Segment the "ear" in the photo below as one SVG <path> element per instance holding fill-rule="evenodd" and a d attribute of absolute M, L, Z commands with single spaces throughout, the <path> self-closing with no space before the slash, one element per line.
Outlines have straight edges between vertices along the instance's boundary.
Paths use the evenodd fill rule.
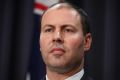
<path fill-rule="evenodd" d="M 84 41 L 84 51 L 88 51 L 90 49 L 92 41 L 92 37 L 91 33 L 87 33 L 85 36 Z"/>

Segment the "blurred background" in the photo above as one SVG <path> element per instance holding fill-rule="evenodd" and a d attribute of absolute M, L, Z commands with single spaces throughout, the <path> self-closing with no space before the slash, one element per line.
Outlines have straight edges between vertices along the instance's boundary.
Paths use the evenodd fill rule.
<path fill-rule="evenodd" d="M 94 78 L 94 80 L 120 80 L 119 74 L 120 70 L 120 59 L 119 61 L 120 55 L 120 46 L 119 48 L 120 42 L 119 32 L 120 28 L 120 19 L 120 13 L 119 9 L 120 5 L 118 0 L 0 0 L 0 80 L 40 80 L 45 74 L 45 66 L 42 60 L 41 55 L 39 49 L 39 37 L 40 29 L 39 31 L 40 26 L 40 22 L 41 14 L 51 5 L 60 1 L 67 1 L 76 5 L 85 10 L 88 14 L 91 27 L 92 37 L 93 35 L 93 41 L 91 49 L 86 55 L 85 64 L 88 74 Z"/>

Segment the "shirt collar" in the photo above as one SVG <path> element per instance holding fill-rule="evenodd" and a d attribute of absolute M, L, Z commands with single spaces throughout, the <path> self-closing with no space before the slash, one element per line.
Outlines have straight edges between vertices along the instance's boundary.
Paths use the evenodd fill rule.
<path fill-rule="evenodd" d="M 64 80 L 79 80 L 83 77 L 84 71 L 84 69 L 82 69 L 82 70 L 75 74 L 71 76 Z M 46 80 L 49 80 L 47 76 L 46 74 Z"/>
<path fill-rule="evenodd" d="M 49 80 L 47 76 L 46 74 L 46 80 Z"/>
<path fill-rule="evenodd" d="M 81 80 L 81 78 L 82 78 L 84 73 L 84 69 L 82 69 L 82 70 L 75 74 L 71 76 L 64 80 Z"/>

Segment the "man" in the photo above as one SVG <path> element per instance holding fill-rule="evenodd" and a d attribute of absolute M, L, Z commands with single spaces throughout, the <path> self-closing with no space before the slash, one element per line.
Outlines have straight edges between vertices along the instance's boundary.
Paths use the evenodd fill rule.
<path fill-rule="evenodd" d="M 89 25 L 87 19 L 87 15 L 83 10 L 79 9 L 73 5 L 65 2 L 63 3 L 58 3 L 49 8 L 42 16 L 41 23 L 40 43 L 40 48 L 43 59 L 46 65 L 46 75 L 43 80 L 91 80 L 91 79 L 84 71 L 84 58 L 85 52 L 89 50 L 91 45 L 92 39 L 91 34 L 89 30 Z"/>

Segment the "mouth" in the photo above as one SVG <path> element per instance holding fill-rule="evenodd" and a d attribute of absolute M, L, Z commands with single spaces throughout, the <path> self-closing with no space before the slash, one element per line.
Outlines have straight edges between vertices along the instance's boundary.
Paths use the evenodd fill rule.
<path fill-rule="evenodd" d="M 65 50 L 61 48 L 53 48 L 50 53 L 54 54 L 55 55 L 61 55 L 65 53 Z"/>

